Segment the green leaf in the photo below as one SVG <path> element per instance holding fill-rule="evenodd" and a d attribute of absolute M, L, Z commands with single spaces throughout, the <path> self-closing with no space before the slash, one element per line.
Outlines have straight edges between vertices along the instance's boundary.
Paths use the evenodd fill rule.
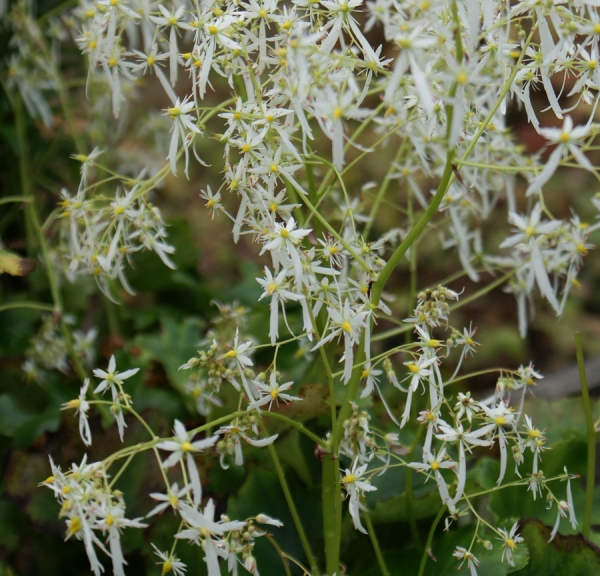
<path fill-rule="evenodd" d="M 284 552 L 289 554 L 305 563 L 305 557 L 295 527 L 276 474 L 270 471 L 255 466 L 250 468 L 246 481 L 237 494 L 229 499 L 227 510 L 228 516 L 232 519 L 244 519 L 262 512 L 283 522 L 283 528 L 265 527 L 273 536 Z M 302 484 L 293 472 L 288 469 L 285 475 L 306 534 L 312 549 L 316 553 L 319 549 L 319 545 L 322 534 L 321 495 L 320 487 L 308 487 Z M 283 572 L 281 560 L 278 555 L 265 539 L 258 539 L 256 555 L 262 576 L 281 576 Z M 294 575 L 300 573 L 293 570 Z"/>
<path fill-rule="evenodd" d="M 408 520 L 407 503 L 407 498 L 405 494 L 377 502 L 376 506 L 369 513 L 374 524 L 395 522 Z M 436 515 L 442 503 L 439 494 L 437 490 L 419 498 L 412 497 L 412 513 L 415 520 L 431 517 Z"/>
<path fill-rule="evenodd" d="M 552 542 L 548 543 L 551 529 L 537 520 L 527 520 L 522 523 L 521 533 L 530 554 L 529 564 L 524 568 L 514 572 L 514 576 L 590 576 L 600 574 L 600 549 L 580 535 L 563 536 L 558 533 Z"/>
<path fill-rule="evenodd" d="M 181 323 L 170 317 L 165 317 L 162 321 L 161 330 L 158 335 L 141 335 L 134 341 L 146 354 L 146 362 L 149 358 L 159 361 L 164 367 L 169 381 L 180 393 L 185 394 L 184 386 L 190 375 L 190 371 L 180 371 L 179 367 L 192 357 L 197 356 L 197 347 L 203 322 L 199 318 L 191 317 L 187 318 Z"/>

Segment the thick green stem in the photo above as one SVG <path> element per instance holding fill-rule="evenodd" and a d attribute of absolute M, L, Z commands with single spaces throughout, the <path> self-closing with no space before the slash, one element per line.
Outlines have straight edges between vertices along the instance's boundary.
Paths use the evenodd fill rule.
<path fill-rule="evenodd" d="M 336 488 L 340 486 L 339 459 L 333 453 L 326 453 L 323 460 L 322 477 L 322 502 L 324 537 L 324 544 L 326 560 L 326 570 L 328 576 L 333 576 L 339 573 L 339 567 L 341 532 L 341 498 L 338 496 Z"/>
<path fill-rule="evenodd" d="M 591 404 L 588 387 L 583 354 L 581 333 L 578 329 L 575 333 L 577 362 L 579 370 L 579 375 L 582 391 L 582 397 L 587 427 L 587 464 L 586 495 L 582 533 L 586 538 L 590 537 L 595 484 L 596 456 L 596 433 L 594 424 Z"/>

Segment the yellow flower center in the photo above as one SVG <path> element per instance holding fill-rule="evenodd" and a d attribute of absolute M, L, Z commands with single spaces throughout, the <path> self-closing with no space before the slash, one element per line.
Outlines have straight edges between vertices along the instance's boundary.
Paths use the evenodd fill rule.
<path fill-rule="evenodd" d="M 431 464 L 432 471 L 433 470 L 438 470 L 440 466 L 438 462 L 434 460 Z"/>
<path fill-rule="evenodd" d="M 345 321 L 341 326 L 342 330 L 346 332 L 351 334 L 352 332 L 352 327 L 350 323 L 351 322 Z"/>
<path fill-rule="evenodd" d="M 181 450 L 184 452 L 190 452 L 194 450 L 194 448 L 192 444 L 188 441 L 186 441 L 181 444 Z"/>
<path fill-rule="evenodd" d="M 506 546 L 514 550 L 514 549 L 516 545 L 513 539 L 512 538 L 508 538 L 505 543 L 506 543 Z"/>
<path fill-rule="evenodd" d="M 68 531 L 71 535 L 76 533 L 80 531 L 82 527 L 81 520 L 76 516 L 69 521 L 68 527 Z"/>
<path fill-rule="evenodd" d="M 66 403 L 65 408 L 68 409 L 77 409 L 80 407 L 81 403 L 80 399 L 73 399 Z"/>
<path fill-rule="evenodd" d="M 340 107 L 336 107 L 333 111 L 333 118 L 336 120 L 338 120 L 342 118 L 343 114 L 343 112 L 341 108 Z"/>
<path fill-rule="evenodd" d="M 110 514 L 108 515 L 107 516 L 105 520 L 107 526 L 110 527 L 114 524 L 114 516 Z"/>
<path fill-rule="evenodd" d="M 229 359 L 235 358 L 237 354 L 236 350 L 232 349 L 233 350 L 229 350 L 225 355 L 224 354 L 225 358 L 231 358 Z"/>
<path fill-rule="evenodd" d="M 498 426 L 502 426 L 506 424 L 507 422 L 505 417 L 501 416 L 500 416 L 496 418 L 495 421 Z"/>
<path fill-rule="evenodd" d="M 407 366 L 412 373 L 416 373 L 419 371 L 419 367 L 414 363 L 411 363 L 407 364 Z"/>
<path fill-rule="evenodd" d="M 570 134 L 566 132 L 562 132 L 560 135 L 559 140 L 560 142 L 565 143 L 569 142 L 570 138 Z"/>
<path fill-rule="evenodd" d="M 274 399 L 278 397 L 279 395 L 279 394 L 278 390 L 274 389 L 270 391 L 270 396 Z"/>
<path fill-rule="evenodd" d="M 217 26 L 213 25 L 209 25 L 208 28 L 208 30 L 211 35 L 215 35 L 216 34 L 218 30 Z"/>
<path fill-rule="evenodd" d="M 286 228 L 282 228 L 280 231 L 280 236 L 285 239 L 289 237 L 289 232 Z"/>
<path fill-rule="evenodd" d="M 349 474 L 345 476 L 342 481 L 346 484 L 352 483 L 355 481 L 355 477 L 353 474 Z"/>

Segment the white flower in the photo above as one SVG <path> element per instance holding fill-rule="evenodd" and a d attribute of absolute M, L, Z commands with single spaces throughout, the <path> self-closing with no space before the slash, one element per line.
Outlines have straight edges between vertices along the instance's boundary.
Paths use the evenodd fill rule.
<path fill-rule="evenodd" d="M 178 59 L 177 36 L 176 27 L 186 30 L 194 30 L 190 25 L 180 21 L 183 18 L 185 9 L 184 6 L 180 6 L 175 10 L 170 12 L 160 4 L 158 7 L 163 16 L 159 17 L 150 16 L 150 19 L 160 27 L 170 27 L 169 49 L 170 67 L 170 81 L 173 87 L 177 81 Z"/>
<path fill-rule="evenodd" d="M 571 154 L 579 165 L 589 171 L 595 172 L 593 165 L 581 151 L 578 146 L 580 141 L 588 135 L 591 129 L 591 123 L 573 128 L 573 122 L 571 116 L 566 116 L 564 122 L 562 129 L 554 128 L 550 128 L 540 129 L 540 133 L 552 144 L 557 144 L 556 148 L 549 157 L 540 173 L 531 181 L 527 189 L 526 194 L 528 196 L 538 192 L 543 185 L 548 182 L 556 170 L 560 162 L 570 154 Z"/>
<path fill-rule="evenodd" d="M 149 496 L 160 503 L 151 510 L 145 517 L 150 517 L 161 513 L 170 506 L 173 510 L 177 509 L 180 499 L 192 489 L 192 485 L 189 484 L 181 489 L 179 489 L 177 483 L 173 483 L 170 488 L 168 488 L 167 494 L 157 493 L 150 493 Z"/>
<path fill-rule="evenodd" d="M 487 419 L 492 422 L 486 426 L 484 426 L 479 430 L 487 429 L 489 433 L 495 431 L 497 435 L 500 451 L 500 471 L 497 483 L 498 486 L 502 481 L 506 470 L 507 460 L 507 442 L 504 430 L 504 426 L 512 426 L 514 430 L 514 422 L 515 418 L 512 410 L 508 408 L 504 402 L 500 401 L 495 407 L 490 408 L 482 404 L 480 408 L 485 412 Z"/>
<path fill-rule="evenodd" d="M 452 469 L 456 472 L 457 463 L 447 458 L 446 449 L 444 448 L 437 454 L 424 450 L 423 455 L 425 463 L 413 462 L 406 465 L 422 473 L 428 472 L 428 478 L 433 472 L 442 502 L 448 506 L 452 514 L 456 509 L 453 501 L 449 494 L 448 487 L 439 469 Z"/>
<path fill-rule="evenodd" d="M 124 517 L 125 511 L 124 505 L 121 501 L 116 503 L 102 507 L 99 511 L 98 516 L 95 523 L 95 527 L 100 529 L 104 532 L 108 532 L 108 539 L 113 568 L 113 572 L 114 576 L 126 576 L 123 567 L 126 562 L 123 556 L 120 540 L 120 533 L 123 528 L 146 528 L 148 525 L 141 522 L 141 519 L 130 520 Z"/>
<path fill-rule="evenodd" d="M 100 394 L 110 388 L 113 392 L 113 397 L 117 391 L 116 387 L 121 388 L 123 384 L 123 381 L 135 375 L 139 370 L 139 368 L 131 369 L 120 373 L 116 371 L 116 361 L 114 355 L 112 355 L 109 361 L 108 370 L 106 371 L 99 369 L 93 370 L 93 375 L 98 378 L 102 379 L 101 383 L 94 389 L 94 394 Z"/>
<path fill-rule="evenodd" d="M 293 381 L 287 382 L 283 384 L 278 384 L 275 372 L 271 372 L 269 383 L 269 386 L 259 381 L 255 381 L 255 385 L 261 398 L 249 404 L 248 409 L 252 409 L 269 404 L 269 410 L 270 410 L 273 402 L 277 402 L 280 399 L 287 403 L 288 402 L 296 400 L 302 400 L 301 398 L 284 393 L 285 390 L 289 390 L 293 384 Z"/>
<path fill-rule="evenodd" d="M 264 279 L 256 278 L 257 282 L 263 287 L 264 291 L 259 300 L 267 296 L 271 296 L 270 313 L 270 326 L 269 335 L 271 339 L 271 344 L 274 345 L 278 337 L 278 322 L 279 302 L 288 300 L 299 301 L 304 299 L 303 295 L 294 293 L 286 289 L 286 279 L 289 272 L 285 269 L 282 270 L 274 277 L 270 270 L 265 265 L 265 275 Z M 282 306 L 283 315 L 285 320 L 285 307 Z"/>
<path fill-rule="evenodd" d="M 366 534 L 367 533 L 360 521 L 360 510 L 366 510 L 360 499 L 363 492 L 373 491 L 377 489 L 376 487 L 371 485 L 369 481 L 360 480 L 366 471 L 368 464 L 358 465 L 359 461 L 358 457 L 354 462 L 351 469 L 346 469 L 345 474 L 342 478 L 342 483 L 350 499 L 349 504 L 349 511 L 356 529 Z"/>
<path fill-rule="evenodd" d="M 185 459 L 193 491 L 195 505 L 200 503 L 202 495 L 202 487 L 198 471 L 194 459 L 193 454 L 201 451 L 214 445 L 218 439 L 216 435 L 202 440 L 192 441 L 194 434 L 187 432 L 184 425 L 179 420 L 175 420 L 174 425 L 174 436 L 173 440 L 164 441 L 157 444 L 157 448 L 172 452 L 172 453 L 162 464 L 163 469 L 171 467 Z"/>
<path fill-rule="evenodd" d="M 489 425 L 483 427 L 476 431 L 465 432 L 460 421 L 455 422 L 457 427 L 453 428 L 443 421 L 439 419 L 438 424 L 441 434 L 435 434 L 435 437 L 445 442 L 452 443 L 458 443 L 459 450 L 458 473 L 458 483 L 453 501 L 455 505 L 463 494 L 466 481 L 466 458 L 465 449 L 470 449 L 471 446 L 489 446 L 494 443 L 490 440 L 482 440 L 480 437 L 488 434 L 490 430 Z"/>
<path fill-rule="evenodd" d="M 515 522 L 508 533 L 505 529 L 498 529 L 503 549 L 502 558 L 502 562 L 506 556 L 506 558 L 509 565 L 514 567 L 513 553 L 517 544 L 523 542 L 523 539 L 516 531 L 518 527 L 518 522 Z"/>
<path fill-rule="evenodd" d="M 256 401 L 255 395 L 248 382 L 244 373 L 246 367 L 252 366 L 254 364 L 251 360 L 245 353 L 252 345 L 251 340 L 241 344 L 239 342 L 239 329 L 236 329 L 236 333 L 233 346 L 228 352 L 221 357 L 223 359 L 229 359 L 233 361 L 242 380 L 242 384 L 250 402 Z M 239 391 L 239 385 L 232 378 L 231 381 Z"/>
<path fill-rule="evenodd" d="M 77 399 L 72 400 L 62 405 L 61 410 L 71 409 L 75 409 L 75 414 L 79 414 L 79 430 L 82 440 L 86 446 L 90 446 L 92 442 L 92 438 L 87 415 L 90 406 L 86 399 L 87 390 L 89 385 L 89 379 L 86 378 L 80 390 L 80 393 Z"/>
<path fill-rule="evenodd" d="M 161 574 L 166 574 L 171 571 L 172 571 L 175 576 L 184 576 L 187 569 L 185 563 L 180 561 L 173 553 L 162 552 L 152 543 L 155 553 L 161 559 Z"/>
<path fill-rule="evenodd" d="M 311 349 L 316 350 L 336 337 L 344 336 L 344 354 L 342 358 L 344 361 L 343 383 L 347 383 L 350 379 L 352 373 L 353 363 L 353 346 L 360 341 L 360 334 L 370 313 L 368 310 L 364 310 L 356 311 L 351 308 L 350 301 L 346 299 L 344 305 L 340 310 L 330 307 L 326 307 L 331 321 L 331 332 Z"/>
<path fill-rule="evenodd" d="M 204 559 L 208 569 L 208 576 L 221 576 L 218 559 L 227 555 L 223 548 L 223 541 L 219 537 L 224 536 L 226 532 L 240 530 L 246 526 L 246 522 L 240 521 L 224 521 L 214 522 L 215 506 L 211 498 L 202 512 L 186 503 L 179 503 L 179 511 L 182 518 L 190 528 L 181 530 L 175 537 L 189 540 L 197 544 L 203 543 Z"/>
<path fill-rule="evenodd" d="M 479 562 L 475 556 L 469 551 L 462 547 L 457 546 L 453 554 L 458 560 L 462 560 L 459 566 L 459 570 L 463 565 L 465 561 L 467 561 L 467 565 L 471 573 L 471 576 L 477 576 L 477 572 L 476 568 L 479 564 Z"/>
<path fill-rule="evenodd" d="M 190 112 L 194 107 L 194 101 L 190 102 L 189 94 L 182 102 L 178 98 L 172 107 L 165 109 L 165 114 L 173 120 L 173 124 L 171 130 L 172 134 L 167 158 L 170 162 L 171 172 L 175 175 L 177 174 L 176 163 L 180 139 L 183 145 L 185 156 L 185 169 L 186 177 L 188 172 L 189 150 L 194 134 L 199 134 L 202 132 L 195 123 L 196 119 Z M 188 131 L 190 137 L 188 138 Z"/>

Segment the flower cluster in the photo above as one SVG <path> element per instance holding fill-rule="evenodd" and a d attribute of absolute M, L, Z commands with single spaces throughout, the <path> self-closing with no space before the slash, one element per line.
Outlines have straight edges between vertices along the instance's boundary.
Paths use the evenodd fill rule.
<path fill-rule="evenodd" d="M 42 31 L 20 0 L 6 19 L 12 33 L 8 88 L 22 97 L 29 113 L 50 125 L 54 103 L 43 95 L 51 89 L 65 102 L 58 42 L 73 40 L 87 60 L 85 87 L 91 103 L 82 122 L 89 152 L 77 141 L 80 183 L 75 194 L 63 188 L 59 204 L 44 229 L 56 238 L 49 269 L 57 268 L 71 281 L 90 275 L 105 296 L 117 302 L 116 281 L 133 294 L 125 273 L 137 251 L 153 250 L 167 267 L 175 268 L 165 224 L 151 194 L 169 177 L 191 177 L 196 187 L 194 159 L 207 168 L 198 150 L 216 141 L 222 181 L 197 185 L 210 216 L 228 220 L 234 242 L 254 241 L 261 262 L 259 306 L 269 306 L 267 334 L 251 334 L 243 307 L 218 303 L 219 317 L 200 343 L 198 354 L 180 367 L 192 374 L 186 387 L 204 417 L 228 395 L 237 399 L 236 415 L 190 430 L 176 419 L 172 438 L 151 437 L 163 475 L 176 466 L 184 476 L 183 488 L 169 481 L 152 516 L 171 506 L 184 522 L 175 537 L 201 547 L 210 576 L 220 574 L 220 559 L 235 574 L 238 563 L 256 574 L 253 544 L 261 520 L 215 520 L 215 502 L 203 502 L 198 454 L 215 449 L 223 468 L 244 465 L 243 445 L 270 446 L 278 435 L 261 437 L 261 417 L 282 416 L 282 405 L 301 401 L 292 390 L 315 373 L 302 369 L 287 377 L 279 352 L 286 343 L 296 342 L 300 356 L 321 362 L 329 393 L 331 429 L 317 444 L 328 457 L 327 498 L 340 498 L 344 488 L 354 526 L 363 532 L 364 493 L 376 490 L 375 475 L 388 469 L 391 457 L 433 480 L 452 520 L 467 511 L 467 457 L 480 448 L 497 447 L 500 457 L 499 485 L 503 482 L 511 453 L 518 475 L 529 451 L 533 467 L 522 484 L 558 508 L 556 531 L 562 517 L 576 523 L 567 471 L 567 503 L 553 496 L 540 464 L 547 439 L 525 411 L 525 394 L 541 377 L 531 365 L 500 373 L 494 395 L 484 400 L 453 389 L 466 357 L 476 351 L 475 329 L 448 324 L 460 293 L 444 286 L 418 291 L 413 282 L 395 303 L 386 281 L 407 261 L 415 282 L 421 232 L 432 232 L 442 250 L 453 250 L 471 286 L 497 274 L 516 298 L 520 332 L 525 337 L 535 296 L 541 295 L 557 315 L 561 314 L 600 224 L 588 225 L 576 214 L 565 220 L 553 216 L 546 192 L 554 172 L 562 168 L 600 177 L 590 158 L 599 129 L 593 120 L 600 97 L 598 42 L 600 15 L 596 2 L 467 1 L 359 0 L 219 0 L 179 1 L 172 5 L 143 0 L 83 0 L 61 21 Z M 70 534 L 83 539 L 94 573 L 101 571 L 95 547 L 111 555 L 116 575 L 124 572 L 118 530 L 143 526 L 139 520 L 125 520 L 123 498 L 111 489 L 104 466 L 94 463 L 62 475 L 57 468 L 48 484 L 57 493 Z M 24 367 L 31 379 L 39 379 L 42 368 L 66 371 L 68 346 L 48 319 Z M 122 384 L 138 370 L 118 372 L 112 356 L 107 370 L 95 369 L 96 395 L 108 391 L 121 438 L 132 403 Z M 506 118 L 508 106 L 520 108 L 546 147 L 536 155 L 519 146 Z M 513 550 L 522 542 L 516 523 L 509 529 L 478 522 L 473 542 L 486 525 L 502 543 L 504 561 L 514 564 Z M 63 407 L 78 410 L 80 435 L 90 445 L 88 379 L 77 397 Z M 397 437 L 420 425 L 426 430 L 422 450 L 405 462 Z M 371 425 L 367 407 L 380 401 L 395 431 L 388 434 Z M 151 110 L 135 105 L 139 87 L 151 86 L 153 75 L 159 103 Z M 558 125 L 542 126 L 534 91 L 543 91 Z M 457 547 L 453 555 L 475 575 L 479 562 L 471 548 Z M 157 550 L 164 570 L 185 571 L 176 556 Z M 340 568 L 326 535 L 329 576 Z M 386 403 L 383 373 L 393 388 L 394 403 Z M 388 338 L 412 330 L 403 345 Z M 82 351 L 93 339 L 94 332 L 79 338 Z M 316 438 L 292 418 L 287 423 Z M 257 348 L 274 352 L 266 363 Z M 102 127 L 111 116 L 114 135 Z M 384 321 L 398 325 L 384 332 Z M 338 515 L 340 501 L 328 509 Z M 108 550 L 96 533 L 107 536 Z M 206 429 L 213 435 L 195 440 Z"/>

